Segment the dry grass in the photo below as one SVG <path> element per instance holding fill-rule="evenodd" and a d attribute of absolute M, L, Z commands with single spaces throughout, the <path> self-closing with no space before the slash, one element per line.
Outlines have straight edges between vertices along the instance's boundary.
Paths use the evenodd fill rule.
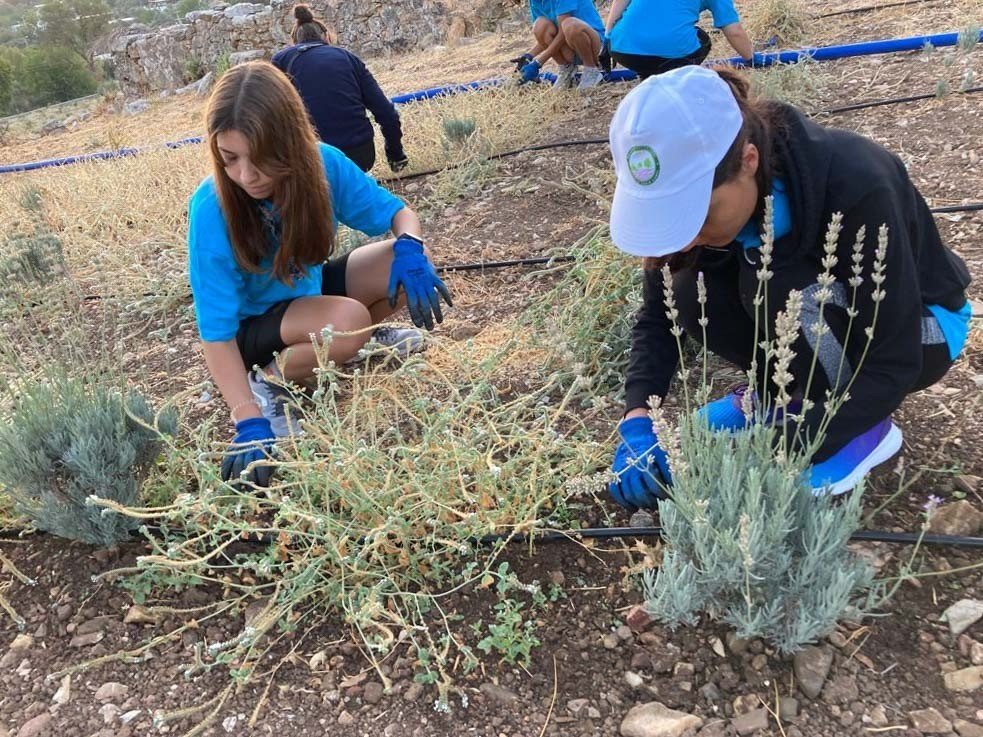
<path fill-rule="evenodd" d="M 810 30 L 817 24 L 802 0 L 757 0 L 746 4 L 742 11 L 741 20 L 752 39 L 760 43 L 775 39 L 777 47 L 784 48 L 799 46 L 810 40 Z"/>
<path fill-rule="evenodd" d="M 486 154 L 521 147 L 539 139 L 543 130 L 549 125 L 574 116 L 581 104 L 577 94 L 562 94 L 545 85 L 520 87 L 504 85 L 498 87 L 415 103 L 401 108 L 405 145 L 413 170 L 430 169 L 454 161 L 473 159 L 476 154 Z M 480 148 L 458 146 L 447 140 L 444 128 L 446 120 L 471 119 L 475 124 L 475 134 L 481 144 Z M 374 172 L 381 177 L 388 174 L 381 140 L 377 139 L 379 161 Z"/>

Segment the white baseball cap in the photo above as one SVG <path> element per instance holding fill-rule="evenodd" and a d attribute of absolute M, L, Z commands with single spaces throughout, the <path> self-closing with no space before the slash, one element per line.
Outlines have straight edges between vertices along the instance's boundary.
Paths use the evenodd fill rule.
<path fill-rule="evenodd" d="M 661 257 L 680 251 L 697 236 L 707 216 L 716 166 L 720 163 L 741 130 L 743 117 L 729 85 L 714 71 L 698 66 L 686 66 L 647 79 L 626 95 L 618 107 L 610 125 L 609 138 L 617 179 L 610 219 L 611 238 L 619 249 L 636 256 Z"/>

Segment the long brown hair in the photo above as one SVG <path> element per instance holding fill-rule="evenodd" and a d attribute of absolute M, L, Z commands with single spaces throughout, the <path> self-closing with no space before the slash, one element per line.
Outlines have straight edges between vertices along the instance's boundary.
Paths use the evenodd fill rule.
<path fill-rule="evenodd" d="M 772 101 L 752 94 L 748 78 L 730 67 L 721 66 L 712 68 L 729 86 L 743 117 L 743 124 L 734 141 L 714 171 L 713 188 L 717 188 L 737 176 L 741 169 L 744 147 L 749 142 L 758 149 L 759 161 L 755 177 L 759 198 L 753 217 L 760 219 L 764 215 L 765 199 L 771 192 L 772 180 L 776 175 L 776 139 L 782 128 L 782 115 L 780 106 Z M 698 248 L 685 253 L 677 253 L 663 258 L 645 258 L 644 268 L 660 269 L 667 262 L 673 272 L 693 265 L 700 254 Z"/>
<path fill-rule="evenodd" d="M 316 137 L 299 94 L 284 74 L 267 61 L 253 61 L 229 69 L 218 82 L 209 100 L 206 112 L 207 129 L 215 182 L 237 263 L 252 273 L 260 273 L 260 264 L 273 247 L 260 204 L 228 176 L 218 145 L 218 134 L 237 130 L 248 140 L 251 162 L 264 174 L 273 180 L 273 203 L 279 215 L 282 229 L 279 248 L 273 261 L 273 274 L 281 281 L 292 285 L 291 274 L 324 261 L 334 251 L 335 237 L 331 198 Z"/>
<path fill-rule="evenodd" d="M 329 42 L 333 41 L 327 27 L 321 20 L 316 18 L 308 5 L 304 4 L 296 4 L 294 8 L 295 25 L 291 32 L 291 38 L 295 44 L 323 41 Z"/>

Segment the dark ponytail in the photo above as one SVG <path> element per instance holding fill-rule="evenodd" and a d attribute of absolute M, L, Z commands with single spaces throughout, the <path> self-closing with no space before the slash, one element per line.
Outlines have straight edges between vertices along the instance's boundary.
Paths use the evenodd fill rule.
<path fill-rule="evenodd" d="M 730 67 L 713 67 L 714 71 L 728 84 L 743 116 L 743 124 L 736 138 L 714 171 L 713 188 L 720 186 L 737 176 L 741 169 L 744 149 L 747 143 L 753 144 L 759 152 L 759 162 L 755 178 L 760 196 L 753 216 L 759 220 L 763 217 L 766 198 L 771 192 L 773 178 L 778 175 L 776 171 L 776 143 L 782 129 L 782 114 L 780 106 L 774 102 L 753 94 L 747 77 Z M 677 253 L 663 258 L 646 258 L 643 266 L 647 269 L 660 269 L 667 262 L 673 272 L 692 266 L 698 257 L 700 249 L 693 249 L 685 253 Z"/>
<path fill-rule="evenodd" d="M 295 25 L 291 32 L 291 37 L 294 43 L 305 43 L 323 41 L 327 41 L 328 33 L 326 25 L 314 16 L 309 6 L 305 4 L 299 4 L 294 6 Z"/>

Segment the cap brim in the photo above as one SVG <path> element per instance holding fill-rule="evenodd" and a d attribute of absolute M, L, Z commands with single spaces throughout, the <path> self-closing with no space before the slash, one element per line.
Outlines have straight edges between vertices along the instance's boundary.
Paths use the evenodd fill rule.
<path fill-rule="evenodd" d="M 628 187 L 616 186 L 610 218 L 610 232 L 612 240 L 619 249 L 632 255 L 644 257 L 664 257 L 683 250 L 696 238 L 706 219 L 711 195 L 714 173 L 712 168 L 708 173 L 679 192 L 656 198 L 639 197 Z"/>

